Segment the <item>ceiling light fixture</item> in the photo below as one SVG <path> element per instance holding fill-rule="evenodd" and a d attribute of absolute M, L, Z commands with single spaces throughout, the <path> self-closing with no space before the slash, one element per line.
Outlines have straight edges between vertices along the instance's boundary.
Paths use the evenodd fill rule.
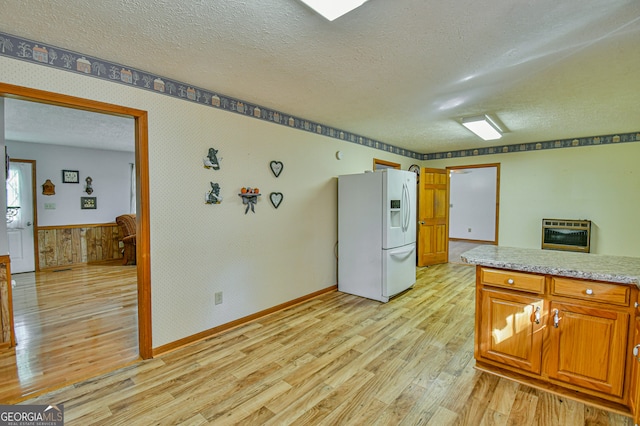
<path fill-rule="evenodd" d="M 345 14 L 355 9 L 360 6 L 368 0 L 300 0 L 328 20 L 332 21 Z"/>
<path fill-rule="evenodd" d="M 502 131 L 494 121 L 487 115 L 483 115 L 481 116 L 462 118 L 462 125 L 481 138 L 485 140 L 494 140 L 502 137 Z"/>

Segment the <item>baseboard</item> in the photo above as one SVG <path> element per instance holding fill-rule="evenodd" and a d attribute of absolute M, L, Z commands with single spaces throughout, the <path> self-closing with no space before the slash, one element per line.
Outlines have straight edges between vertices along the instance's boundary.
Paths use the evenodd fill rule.
<path fill-rule="evenodd" d="M 337 291 L 337 284 L 290 301 L 239 319 L 230 322 L 195 334 L 164 345 L 152 349 L 152 358 L 198 342 L 230 330 L 237 327 L 266 316 L 304 302 L 329 292 Z"/>
<path fill-rule="evenodd" d="M 466 242 L 471 243 L 484 244 L 497 245 L 497 242 L 495 241 L 481 240 L 465 239 L 453 238 L 449 238 L 449 241 L 460 242 Z"/>

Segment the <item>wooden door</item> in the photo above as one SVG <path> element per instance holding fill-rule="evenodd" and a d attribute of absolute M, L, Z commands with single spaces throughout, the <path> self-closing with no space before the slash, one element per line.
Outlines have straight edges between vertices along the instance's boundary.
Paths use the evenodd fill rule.
<path fill-rule="evenodd" d="M 32 272 L 36 270 L 35 263 L 35 242 L 34 237 L 35 215 L 35 203 L 33 179 L 35 175 L 35 160 L 11 160 L 9 167 L 9 177 L 6 182 L 7 190 L 7 204 L 13 206 L 20 206 L 15 217 L 8 220 L 7 231 L 11 264 L 13 273 Z"/>
<path fill-rule="evenodd" d="M 621 397 L 623 392 L 626 352 L 627 334 L 629 327 L 629 314 L 608 309 L 551 301 L 548 317 L 549 343 L 547 369 L 548 377 L 615 396 Z"/>
<path fill-rule="evenodd" d="M 448 179 L 447 170 L 441 169 L 423 168 L 420 177 L 418 211 L 418 266 L 425 266 L 439 264 L 448 262 Z"/>
<path fill-rule="evenodd" d="M 542 322 L 544 306 L 544 302 L 542 298 L 501 291 L 493 289 L 482 288 L 477 295 L 480 299 L 480 323 L 478 327 L 476 337 L 477 359 L 488 359 L 512 367 L 538 374 L 541 370 L 542 344 Z"/>

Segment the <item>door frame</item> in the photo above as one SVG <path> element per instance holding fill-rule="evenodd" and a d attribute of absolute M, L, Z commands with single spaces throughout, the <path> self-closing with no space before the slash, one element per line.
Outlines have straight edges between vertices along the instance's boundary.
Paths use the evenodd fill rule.
<path fill-rule="evenodd" d="M 401 169 L 401 164 L 385 160 L 374 158 L 373 159 L 373 171 L 386 168 Z"/>
<path fill-rule="evenodd" d="M 487 168 L 496 167 L 496 191 L 495 228 L 494 241 L 475 240 L 459 239 L 454 238 L 453 240 L 456 241 L 475 242 L 480 243 L 496 245 L 498 244 L 499 230 L 499 218 L 500 196 L 500 163 L 489 163 L 487 164 L 481 164 L 458 166 L 451 166 L 445 167 L 448 173 L 447 177 L 448 195 L 450 195 L 450 175 L 452 170 L 460 170 L 478 168 Z M 448 221 L 451 219 L 449 214 Z"/>
<path fill-rule="evenodd" d="M 33 228 L 33 237 L 34 259 L 34 270 L 39 272 L 39 251 L 37 233 L 38 228 L 37 211 L 37 204 L 36 181 L 36 160 L 32 160 L 15 158 L 10 158 L 9 160 L 10 162 L 31 163 L 31 180 L 32 200 L 31 198 L 33 220 L 32 224 Z"/>
<path fill-rule="evenodd" d="M 150 232 L 149 209 L 149 172 L 148 149 L 148 115 L 146 111 L 97 101 L 4 83 L 0 83 L 0 97 L 6 97 L 66 107 L 107 114 L 134 118 L 135 136 L 136 192 L 136 228 L 136 240 L 138 312 L 138 341 L 140 357 L 144 359 L 152 359 L 151 296 L 150 265 Z"/>

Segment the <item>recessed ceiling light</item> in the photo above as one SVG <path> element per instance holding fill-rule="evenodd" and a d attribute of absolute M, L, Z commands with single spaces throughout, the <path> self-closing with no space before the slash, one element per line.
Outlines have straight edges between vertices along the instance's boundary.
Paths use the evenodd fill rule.
<path fill-rule="evenodd" d="M 462 125 L 481 138 L 485 140 L 493 140 L 501 138 L 502 134 L 501 130 L 491 118 L 486 115 L 481 116 L 462 118 Z"/>
<path fill-rule="evenodd" d="M 355 9 L 360 6 L 368 0 L 300 0 L 328 20 L 332 21 L 345 14 Z"/>

